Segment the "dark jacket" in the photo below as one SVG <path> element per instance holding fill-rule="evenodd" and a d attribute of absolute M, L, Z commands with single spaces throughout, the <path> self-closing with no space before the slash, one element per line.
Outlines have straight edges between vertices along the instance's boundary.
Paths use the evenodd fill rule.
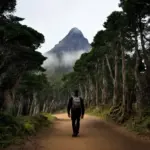
<path fill-rule="evenodd" d="M 71 97 L 68 102 L 68 106 L 67 109 L 68 115 L 70 115 L 70 111 L 71 109 L 71 114 L 74 115 L 74 114 L 79 115 L 84 115 L 85 110 L 84 103 L 83 99 L 81 98 L 80 97 L 81 103 L 81 108 L 73 109 L 72 106 L 73 97 Z"/>

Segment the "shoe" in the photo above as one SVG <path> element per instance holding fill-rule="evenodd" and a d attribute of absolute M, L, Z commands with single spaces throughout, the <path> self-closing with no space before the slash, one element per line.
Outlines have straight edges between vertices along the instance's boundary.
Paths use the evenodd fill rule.
<path fill-rule="evenodd" d="M 76 137 L 78 135 L 74 133 L 73 132 L 72 137 Z"/>
<path fill-rule="evenodd" d="M 73 132 L 72 137 L 76 137 L 76 134 L 74 133 Z"/>
<path fill-rule="evenodd" d="M 76 136 L 78 136 L 79 132 L 78 133 L 77 131 Z"/>

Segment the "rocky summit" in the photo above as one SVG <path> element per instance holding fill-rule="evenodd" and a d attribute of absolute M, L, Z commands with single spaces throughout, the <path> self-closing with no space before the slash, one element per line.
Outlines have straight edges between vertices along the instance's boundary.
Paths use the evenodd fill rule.
<path fill-rule="evenodd" d="M 58 54 L 56 53 L 72 52 L 77 51 L 81 51 L 81 50 L 86 52 L 90 50 L 91 47 L 88 41 L 84 36 L 82 32 L 77 28 L 72 28 L 68 34 L 53 48 L 45 54 L 48 54 L 46 55 L 53 53 Z"/>
<path fill-rule="evenodd" d="M 44 62 L 43 66 L 47 69 L 49 74 L 52 73 L 58 73 L 56 74 L 66 73 L 72 71 L 73 66 L 76 60 L 80 58 L 81 54 L 82 54 L 89 51 L 91 48 L 91 47 L 88 41 L 84 36 L 82 32 L 77 28 L 72 28 L 66 36 L 57 44 L 49 51 L 45 53 L 45 56 L 49 58 Z"/>

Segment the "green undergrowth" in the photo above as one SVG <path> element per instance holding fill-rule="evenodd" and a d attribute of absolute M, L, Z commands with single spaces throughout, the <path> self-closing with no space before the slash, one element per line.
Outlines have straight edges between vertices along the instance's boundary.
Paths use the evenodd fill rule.
<path fill-rule="evenodd" d="M 57 114 L 67 113 L 67 109 L 65 107 L 64 109 L 58 110 L 52 113 Z"/>
<path fill-rule="evenodd" d="M 37 131 L 43 127 L 49 127 L 51 124 L 54 118 L 49 114 L 44 113 L 36 115 L 37 116 L 30 116 L 18 117 L 14 117 L 8 114 L 0 113 L 0 147 L 3 148 L 8 146 L 11 144 L 20 144 L 21 140 L 28 136 L 35 135 Z"/>
<path fill-rule="evenodd" d="M 60 113 L 66 113 L 68 111 L 65 109 L 63 109 L 58 112 Z"/>
<path fill-rule="evenodd" d="M 134 117 L 131 117 L 128 121 L 124 123 L 124 126 L 131 131 L 133 131 L 137 133 L 142 135 L 146 135 L 150 136 L 150 116 L 147 116 L 140 118 L 136 116 L 137 117 L 132 116 Z"/>
<path fill-rule="evenodd" d="M 96 107 L 91 107 L 87 109 L 86 112 L 87 114 L 95 116 L 102 118 L 100 119 L 108 120 L 108 115 L 110 111 L 110 109 L 105 107 L 106 108 L 102 107 L 100 107 L 94 108 Z"/>
<path fill-rule="evenodd" d="M 143 135 L 150 136 L 150 116 L 146 116 L 141 118 L 137 116 L 134 115 L 132 116 L 126 121 L 123 124 L 119 124 L 123 126 L 127 129 L 127 130 L 132 131 L 140 135 Z M 110 117 L 110 115 L 109 115 L 111 110 L 110 108 L 98 107 L 100 108 L 91 107 L 87 109 L 87 114 L 99 117 L 102 119 L 112 123 L 112 122 L 115 123 Z"/>

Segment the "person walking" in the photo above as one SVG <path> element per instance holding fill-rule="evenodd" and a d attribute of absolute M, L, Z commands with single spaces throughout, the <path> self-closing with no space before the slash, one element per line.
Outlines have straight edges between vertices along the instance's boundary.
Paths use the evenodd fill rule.
<path fill-rule="evenodd" d="M 80 118 L 82 119 L 84 118 L 84 114 L 85 110 L 84 103 L 83 99 L 79 96 L 79 91 L 77 90 L 75 90 L 74 93 L 73 97 L 72 95 L 68 102 L 67 113 L 68 111 L 68 117 L 71 118 L 72 122 L 72 128 L 73 132 L 72 136 L 75 137 L 79 134 L 80 124 Z"/>

